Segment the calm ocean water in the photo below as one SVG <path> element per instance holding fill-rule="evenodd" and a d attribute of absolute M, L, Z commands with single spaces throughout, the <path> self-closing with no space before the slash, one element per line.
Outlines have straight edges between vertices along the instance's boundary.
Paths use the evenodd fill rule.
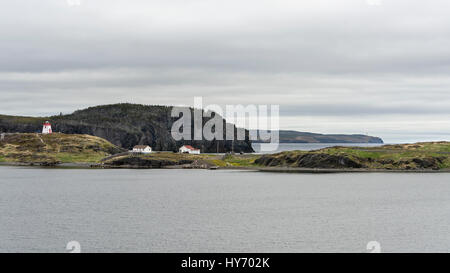
<path fill-rule="evenodd" d="M 261 152 L 261 143 L 253 143 L 252 146 L 256 153 L 275 153 L 285 151 L 301 150 L 305 151 L 316 150 L 335 146 L 358 147 L 376 147 L 381 146 L 386 144 L 359 143 L 279 143 L 278 147 L 275 151 L 265 152 Z"/>
<path fill-rule="evenodd" d="M 68 241 L 79 241 L 84 252 L 366 252 L 367 241 L 379 241 L 383 252 L 424 252 L 433 251 L 450 252 L 450 174 L 361 173 L 347 174 L 291 174 L 222 170 L 125 170 L 33 168 L 0 166 L 0 252 L 64 252 Z"/>

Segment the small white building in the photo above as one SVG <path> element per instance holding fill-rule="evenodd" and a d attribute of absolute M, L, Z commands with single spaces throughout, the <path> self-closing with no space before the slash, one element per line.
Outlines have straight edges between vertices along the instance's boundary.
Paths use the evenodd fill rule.
<path fill-rule="evenodd" d="M 52 130 L 51 125 L 49 122 L 50 121 L 46 121 L 43 125 L 42 135 L 43 134 L 52 134 Z"/>
<path fill-rule="evenodd" d="M 183 145 L 183 146 L 179 148 L 179 152 L 182 153 L 196 154 L 200 154 L 200 149 L 197 149 L 189 145 Z"/>
<path fill-rule="evenodd" d="M 148 154 L 152 152 L 152 148 L 150 146 L 146 145 L 136 145 L 135 147 L 134 145 L 132 152 L 137 153 L 139 153 Z"/>

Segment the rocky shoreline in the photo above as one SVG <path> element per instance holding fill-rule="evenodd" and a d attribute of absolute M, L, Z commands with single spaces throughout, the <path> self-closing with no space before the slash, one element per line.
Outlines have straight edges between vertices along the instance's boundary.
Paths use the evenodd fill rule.
<path fill-rule="evenodd" d="M 396 170 L 388 169 L 373 169 L 361 168 L 363 169 L 347 168 L 336 169 L 328 168 L 306 168 L 284 167 L 242 167 L 234 166 L 216 167 L 204 165 L 194 165 L 188 164 L 178 165 L 156 166 L 122 165 L 115 165 L 117 166 L 99 164 L 81 163 L 64 163 L 52 165 L 44 164 L 9 162 L 0 162 L 0 167 L 4 166 L 25 167 L 48 168 L 59 168 L 63 169 L 66 168 L 89 169 L 179 169 L 183 169 L 187 170 L 192 169 L 215 170 L 230 170 L 253 171 L 264 172 L 287 173 L 321 174 L 340 173 L 450 173 L 450 169 L 439 169 L 441 170 L 423 169 Z"/>

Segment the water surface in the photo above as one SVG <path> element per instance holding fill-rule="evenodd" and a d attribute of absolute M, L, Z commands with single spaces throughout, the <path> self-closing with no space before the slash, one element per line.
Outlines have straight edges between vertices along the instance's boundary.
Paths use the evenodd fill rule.
<path fill-rule="evenodd" d="M 395 252 L 450 251 L 450 174 L 441 173 L 433 174 L 362 173 L 340 174 L 292 174 L 221 170 L 118 170 L 30 168 L 1 166 L 0 175 L 0 252 L 64 252 L 67 242 L 75 240 L 80 242 L 83 252 L 365 252 L 367 241 L 380 241 L 383 252 Z"/>

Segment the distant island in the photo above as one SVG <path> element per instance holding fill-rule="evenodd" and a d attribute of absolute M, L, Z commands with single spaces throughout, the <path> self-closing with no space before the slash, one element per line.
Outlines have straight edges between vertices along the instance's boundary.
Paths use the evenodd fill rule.
<path fill-rule="evenodd" d="M 356 134 L 349 135 L 343 134 L 321 134 L 295 131 L 291 130 L 279 130 L 279 142 L 282 143 L 373 143 L 382 144 L 384 143 L 381 138 L 372 136 Z M 265 142 L 260 140 L 254 141 L 252 142 L 259 143 Z"/>

